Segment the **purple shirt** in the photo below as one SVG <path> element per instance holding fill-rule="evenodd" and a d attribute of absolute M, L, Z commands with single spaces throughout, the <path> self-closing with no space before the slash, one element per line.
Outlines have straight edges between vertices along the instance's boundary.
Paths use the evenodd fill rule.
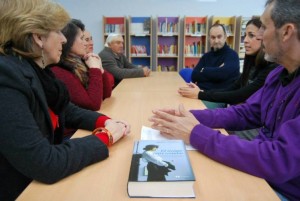
<path fill-rule="evenodd" d="M 224 109 L 206 110 L 193 110 L 191 111 L 201 124 L 194 127 L 191 134 L 190 141 L 192 145 L 204 154 L 215 160 L 234 168 L 265 179 L 275 189 L 287 197 L 292 200 L 300 200 L 300 100 L 300 76 L 298 76 L 287 85 L 283 87 L 279 77 L 284 68 L 281 66 L 272 71 L 266 80 L 265 85 L 248 99 L 246 103 Z M 210 128 L 224 128 L 230 130 L 242 130 L 261 127 L 259 134 L 254 140 L 250 141 L 240 139 L 236 136 L 232 135 L 228 136 L 223 135 L 219 132 Z"/>

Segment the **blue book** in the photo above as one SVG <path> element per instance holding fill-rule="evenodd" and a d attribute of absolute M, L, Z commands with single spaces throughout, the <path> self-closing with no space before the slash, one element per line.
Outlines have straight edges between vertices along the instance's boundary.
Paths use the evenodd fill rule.
<path fill-rule="evenodd" d="M 129 197 L 151 197 L 174 198 L 195 198 L 193 186 L 195 181 L 195 178 L 189 159 L 183 140 L 140 140 L 134 142 L 134 146 L 130 170 L 127 189 Z"/>

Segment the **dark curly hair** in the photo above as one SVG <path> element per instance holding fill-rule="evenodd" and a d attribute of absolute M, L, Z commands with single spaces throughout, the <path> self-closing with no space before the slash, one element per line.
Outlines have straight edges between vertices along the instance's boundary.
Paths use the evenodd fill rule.
<path fill-rule="evenodd" d="M 63 46 L 61 58 L 63 60 L 67 57 L 70 52 L 71 48 L 72 47 L 76 37 L 79 31 L 79 30 L 84 31 L 85 29 L 85 25 L 79 20 L 77 19 L 73 19 L 61 30 L 64 36 L 66 37 L 67 41 Z"/>

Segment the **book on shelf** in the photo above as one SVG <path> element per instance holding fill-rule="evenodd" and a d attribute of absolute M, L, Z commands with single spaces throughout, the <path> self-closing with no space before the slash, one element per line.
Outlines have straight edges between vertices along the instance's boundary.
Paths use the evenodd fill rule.
<path fill-rule="evenodd" d="M 193 56 L 197 57 L 201 56 L 202 52 L 202 45 L 201 41 L 196 41 L 198 42 L 192 42 L 194 43 L 185 45 L 184 50 L 185 57 L 186 56 Z"/>
<path fill-rule="evenodd" d="M 162 69 L 161 65 L 157 65 L 156 71 L 159 72 L 163 71 L 162 70 Z"/>
<path fill-rule="evenodd" d="M 143 29 L 144 33 L 150 34 L 151 26 L 151 20 L 152 19 L 148 18 L 146 20 L 145 18 L 143 25 Z"/>
<path fill-rule="evenodd" d="M 105 33 L 107 34 L 111 33 L 115 33 L 124 34 L 124 25 L 122 24 L 105 24 Z"/>
<path fill-rule="evenodd" d="M 159 23 L 158 25 L 158 29 L 160 33 L 178 33 L 178 23 L 176 22 L 168 22 L 168 18 L 165 18 L 165 21 Z"/>
<path fill-rule="evenodd" d="M 134 142 L 134 146 L 129 175 L 127 188 L 129 197 L 151 197 L 174 198 L 194 198 L 195 196 L 193 186 L 195 181 L 195 177 L 184 144 L 182 140 L 140 140 Z"/>
<path fill-rule="evenodd" d="M 145 19 L 144 22 L 140 22 L 140 23 L 135 22 L 130 24 L 130 34 L 132 35 L 143 36 L 147 36 L 145 35 L 150 34 L 151 25 L 150 18 L 149 19 Z"/>
<path fill-rule="evenodd" d="M 132 45 L 131 48 L 131 55 L 134 56 L 147 56 L 147 51 L 145 46 L 143 45 Z"/>
<path fill-rule="evenodd" d="M 233 34 L 233 28 L 232 30 L 233 25 L 231 24 L 227 24 L 229 25 L 223 25 L 225 29 L 225 31 L 227 35 L 228 36 L 232 36 Z"/>
<path fill-rule="evenodd" d="M 197 23 L 196 20 L 194 23 L 190 23 L 186 24 L 185 31 L 185 33 L 193 36 L 197 36 L 206 35 L 206 24 L 201 23 Z"/>
<path fill-rule="evenodd" d="M 158 43 L 157 48 L 158 55 L 163 56 L 176 56 L 177 54 L 177 45 L 175 44 L 168 45 L 164 44 L 163 46 L 163 44 L 159 44 Z"/>
<path fill-rule="evenodd" d="M 143 23 L 131 23 L 130 26 L 131 33 L 129 33 L 133 35 L 136 34 L 144 34 Z"/>
<path fill-rule="evenodd" d="M 161 72 L 176 71 L 176 67 L 173 65 L 168 66 L 166 65 L 158 65 L 157 67 L 157 71 L 160 72 Z"/>

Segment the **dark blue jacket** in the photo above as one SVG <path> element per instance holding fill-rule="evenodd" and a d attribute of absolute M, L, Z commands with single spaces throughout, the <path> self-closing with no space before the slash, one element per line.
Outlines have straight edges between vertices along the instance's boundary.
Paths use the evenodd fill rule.
<path fill-rule="evenodd" d="M 230 88 L 231 85 L 238 79 L 240 74 L 239 69 L 240 69 L 239 64 L 239 58 L 236 52 L 233 50 L 225 43 L 224 47 L 217 51 L 211 51 L 203 55 L 197 65 L 194 69 L 192 75 L 192 81 L 198 85 L 200 89 L 204 90 L 219 89 Z"/>

